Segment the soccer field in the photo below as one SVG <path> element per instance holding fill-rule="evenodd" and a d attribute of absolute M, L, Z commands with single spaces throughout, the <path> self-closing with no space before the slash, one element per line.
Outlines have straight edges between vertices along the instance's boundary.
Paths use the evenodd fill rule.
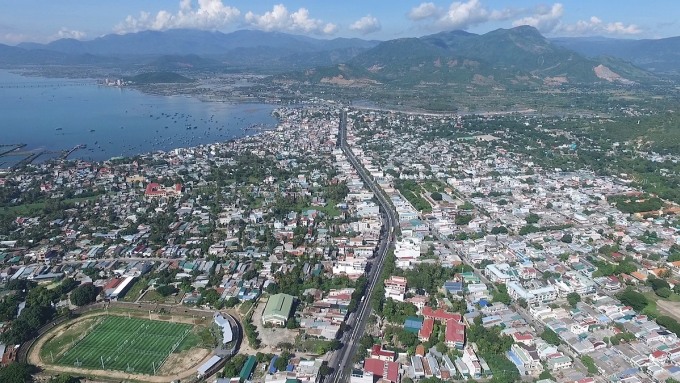
<path fill-rule="evenodd" d="M 192 325 L 117 316 L 107 316 L 102 322 L 97 325 L 82 339 L 55 361 L 56 364 L 94 369 L 117 370 L 133 373 L 154 374 L 154 367 L 157 371 L 167 358 L 182 342 L 192 329 Z"/>

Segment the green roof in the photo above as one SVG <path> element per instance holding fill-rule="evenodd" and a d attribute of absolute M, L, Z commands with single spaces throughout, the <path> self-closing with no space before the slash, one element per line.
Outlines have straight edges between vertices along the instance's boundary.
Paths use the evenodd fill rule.
<path fill-rule="evenodd" d="M 255 367 L 257 361 L 256 357 L 251 355 L 252 356 L 249 356 L 241 370 L 239 375 L 241 382 L 242 382 L 248 379 L 252 373 Z"/>
<path fill-rule="evenodd" d="M 288 318 L 292 309 L 294 301 L 294 297 L 290 295 L 286 294 L 276 294 L 271 296 L 268 301 L 262 316 L 262 320 L 265 322 L 269 320 L 277 320 L 286 321 Z"/>

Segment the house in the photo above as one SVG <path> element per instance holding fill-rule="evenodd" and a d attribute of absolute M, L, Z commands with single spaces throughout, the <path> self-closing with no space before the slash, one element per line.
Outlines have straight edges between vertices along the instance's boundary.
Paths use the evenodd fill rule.
<path fill-rule="evenodd" d="M 521 375 L 529 375 L 539 373 L 542 369 L 541 361 L 537 352 L 535 346 L 530 346 L 520 343 L 514 343 L 508 353 L 508 358 L 516 365 Z"/>
<path fill-rule="evenodd" d="M 372 358 L 368 358 L 364 360 L 364 371 L 371 373 L 375 376 L 383 379 L 383 381 L 394 383 L 398 383 L 400 380 L 400 376 L 399 372 L 400 368 L 399 363 L 395 362 L 390 362 Z"/>
<path fill-rule="evenodd" d="M 405 277 L 395 276 L 391 276 L 390 278 L 386 279 L 384 283 L 385 287 L 385 298 L 391 298 L 397 301 L 403 302 L 407 288 L 407 281 Z"/>
<path fill-rule="evenodd" d="M 394 351 L 383 349 L 381 345 L 375 344 L 371 349 L 371 358 L 377 359 L 390 362 L 395 360 L 396 358 L 396 354 Z"/>
<path fill-rule="evenodd" d="M 465 324 L 460 320 L 451 319 L 446 322 L 445 337 L 445 344 L 450 347 L 454 347 L 457 349 L 463 349 L 465 342 Z"/>

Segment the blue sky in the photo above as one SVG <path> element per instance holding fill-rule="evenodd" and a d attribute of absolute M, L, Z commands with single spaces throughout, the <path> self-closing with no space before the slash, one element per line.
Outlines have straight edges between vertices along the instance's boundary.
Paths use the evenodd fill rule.
<path fill-rule="evenodd" d="M 680 35 L 680 4 L 675 0 L 564 0 L 553 2 L 526 0 L 471 0 L 437 1 L 381 0 L 283 0 L 279 1 L 251 0 L 0 0 L 0 43 L 13 44 L 25 41 L 44 42 L 66 37 L 88 40 L 110 33 L 126 33 L 149 29 L 196 28 L 228 32 L 240 29 L 257 29 L 300 34 L 323 38 L 342 37 L 357 37 L 383 40 L 401 37 L 420 36 L 444 30 L 461 29 L 477 33 L 524 24 L 532 25 L 548 36 L 602 36 L 632 38 L 656 38 Z"/>

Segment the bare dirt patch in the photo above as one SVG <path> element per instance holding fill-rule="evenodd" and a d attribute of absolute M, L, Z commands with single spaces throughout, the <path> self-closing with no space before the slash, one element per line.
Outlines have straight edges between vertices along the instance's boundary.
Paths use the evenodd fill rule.
<path fill-rule="evenodd" d="M 657 300 L 656 302 L 658 310 L 663 313 L 674 318 L 675 319 L 680 321 L 680 302 L 676 302 L 660 300 Z"/>
<path fill-rule="evenodd" d="M 192 349 L 184 352 L 171 354 L 166 360 L 160 370 L 158 371 L 159 375 L 176 375 L 186 371 L 186 366 L 196 366 L 207 357 L 211 356 L 211 351 L 206 349 Z"/>

